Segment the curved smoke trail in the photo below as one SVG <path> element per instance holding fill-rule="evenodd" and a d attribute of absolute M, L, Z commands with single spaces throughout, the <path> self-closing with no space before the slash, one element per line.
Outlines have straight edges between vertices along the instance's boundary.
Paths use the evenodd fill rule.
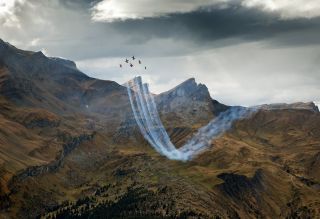
<path fill-rule="evenodd" d="M 256 110 L 256 108 L 234 107 L 220 114 L 206 125 L 198 130 L 198 131 L 185 145 L 178 149 L 174 145 L 171 141 L 160 119 L 153 96 L 150 92 L 147 84 L 143 84 L 141 77 L 136 77 L 126 83 L 127 90 L 132 110 L 136 121 L 141 132 L 144 137 L 152 146 L 156 151 L 170 159 L 186 161 L 191 159 L 210 146 L 212 140 L 219 136 L 229 129 L 230 129 L 234 121 L 247 117 Z"/>

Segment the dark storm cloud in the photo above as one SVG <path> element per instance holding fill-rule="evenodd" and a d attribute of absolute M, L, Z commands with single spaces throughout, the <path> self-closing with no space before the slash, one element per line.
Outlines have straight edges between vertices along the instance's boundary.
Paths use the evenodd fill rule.
<path fill-rule="evenodd" d="M 0 27 L 5 39 L 10 39 L 19 42 L 27 49 L 40 48 L 47 48 L 49 54 L 78 59 L 84 59 L 111 56 L 121 56 L 139 51 L 140 55 L 157 56 L 174 56 L 242 43 L 263 40 L 267 40 L 270 44 L 278 46 L 289 45 L 293 46 L 311 44 L 318 44 L 320 40 L 320 18 L 307 19 L 299 18 L 286 20 L 280 19 L 279 14 L 266 12 L 252 8 L 244 7 L 239 3 L 229 3 L 223 6 L 204 7 L 192 12 L 169 14 L 164 16 L 131 20 L 119 21 L 108 23 L 91 21 L 92 6 L 101 1 L 89 0 L 46 0 L 40 1 L 30 0 L 25 4 L 17 4 L 15 14 L 17 21 L 17 27 Z M 38 41 L 37 45 L 28 46 L 24 41 Z"/>
<path fill-rule="evenodd" d="M 163 17 L 147 18 L 135 20 L 130 20 L 113 22 L 111 25 L 122 34 L 131 35 L 136 43 L 143 43 L 147 40 L 154 38 L 172 38 L 186 40 L 201 45 L 218 41 L 215 45 L 220 46 L 224 45 L 221 40 L 232 39 L 232 41 L 228 41 L 227 44 L 234 43 L 241 41 L 252 41 L 264 39 L 272 39 L 279 44 L 289 44 L 293 45 L 310 44 L 318 44 L 320 41 L 320 18 L 306 19 L 308 18 L 299 18 L 287 20 L 280 19 L 279 15 L 260 11 L 253 8 L 247 8 L 235 4 L 224 8 L 208 8 L 186 13 L 171 14 Z"/>
<path fill-rule="evenodd" d="M 87 9 L 90 8 L 95 4 L 100 1 L 98 0 L 59 0 L 60 4 L 65 6 L 66 7 L 72 8 L 75 9 L 81 7 L 79 8 L 83 8 Z"/>

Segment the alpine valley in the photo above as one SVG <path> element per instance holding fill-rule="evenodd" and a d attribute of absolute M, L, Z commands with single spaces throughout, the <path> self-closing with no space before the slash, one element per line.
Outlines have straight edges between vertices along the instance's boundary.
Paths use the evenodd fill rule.
<path fill-rule="evenodd" d="M 49 57 L 40 52 L 24 51 L 0 40 L 0 218 L 266 218 L 320 218 L 320 112 L 314 103 L 266 104 L 249 117 L 236 121 L 230 129 L 212 142 L 210 147 L 190 161 L 177 161 L 166 158 L 153 149 L 141 134 L 134 118 L 127 93 L 127 88 L 113 81 L 100 80 L 88 76 L 79 70 L 73 61 Z M 195 79 L 191 78 L 170 90 L 154 96 L 161 119 L 173 143 L 178 147 L 183 145 L 198 129 L 223 112 L 233 107 L 220 103 L 211 97 L 205 85 L 196 83 Z"/>

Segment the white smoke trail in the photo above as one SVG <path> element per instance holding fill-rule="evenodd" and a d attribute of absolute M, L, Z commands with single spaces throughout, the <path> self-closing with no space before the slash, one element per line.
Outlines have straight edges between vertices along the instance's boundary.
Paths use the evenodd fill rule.
<path fill-rule="evenodd" d="M 132 109 L 134 113 L 135 118 L 142 133 L 146 140 L 160 153 L 166 156 L 171 159 L 181 160 L 181 154 L 175 147 L 171 142 L 160 120 L 155 118 L 159 118 L 156 108 L 152 107 L 153 104 L 150 99 L 151 94 L 145 93 L 143 96 L 141 92 L 143 86 L 148 86 L 146 85 L 142 85 L 141 77 L 137 77 L 127 83 L 127 87 L 130 101 Z M 156 116 L 151 120 L 151 115 Z M 143 119 L 139 118 L 139 116 L 143 115 Z M 145 89 L 146 92 L 148 89 Z M 135 104 L 134 99 L 136 102 Z M 147 107 L 149 110 L 148 112 Z"/>
<path fill-rule="evenodd" d="M 222 113 L 211 121 L 205 126 L 199 129 L 198 131 L 185 145 L 178 149 L 174 145 L 171 141 L 160 119 L 153 96 L 150 93 L 147 84 L 143 84 L 141 77 L 137 77 L 128 82 L 126 84 L 132 110 L 136 121 L 143 136 L 152 146 L 156 151 L 170 159 L 186 161 L 191 159 L 210 146 L 212 141 L 232 127 L 233 122 L 242 118 L 248 117 L 252 112 L 256 111 L 256 108 L 233 107 Z"/>
<path fill-rule="evenodd" d="M 171 143 L 170 139 L 160 119 L 158 112 L 156 108 L 155 102 L 152 95 L 150 93 L 147 84 L 143 84 L 143 89 L 149 111 L 155 127 L 157 127 L 157 130 L 161 136 L 161 140 L 164 144 L 164 145 L 169 151 L 173 151 L 176 150 L 175 146 Z"/>
<path fill-rule="evenodd" d="M 212 141 L 213 140 L 218 137 L 231 128 L 234 121 L 247 117 L 257 109 L 250 108 L 237 107 L 233 107 L 228 110 L 219 114 L 219 116 L 210 121 L 207 125 L 199 129 L 197 133 L 182 147 L 179 149 L 185 156 L 187 160 L 192 158 L 210 146 Z"/>

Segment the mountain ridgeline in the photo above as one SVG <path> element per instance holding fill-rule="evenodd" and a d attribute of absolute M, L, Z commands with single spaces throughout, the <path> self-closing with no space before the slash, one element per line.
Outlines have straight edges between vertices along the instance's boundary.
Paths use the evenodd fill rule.
<path fill-rule="evenodd" d="M 126 88 L 112 81 L 95 79 L 78 70 L 74 62 L 58 58 L 47 57 L 41 52 L 23 51 L 0 39 L 0 218 L 177 218 L 320 218 L 320 114 L 318 108 L 312 103 L 276 104 L 263 105 L 251 117 L 237 121 L 231 129 L 212 142 L 210 148 L 188 162 L 173 161 L 161 156 L 146 142 L 140 133 L 131 110 Z M 165 93 L 154 96 L 161 119 L 173 143 L 178 146 L 183 145 L 198 129 L 231 107 L 212 99 L 205 85 L 196 83 L 193 77 Z"/>

